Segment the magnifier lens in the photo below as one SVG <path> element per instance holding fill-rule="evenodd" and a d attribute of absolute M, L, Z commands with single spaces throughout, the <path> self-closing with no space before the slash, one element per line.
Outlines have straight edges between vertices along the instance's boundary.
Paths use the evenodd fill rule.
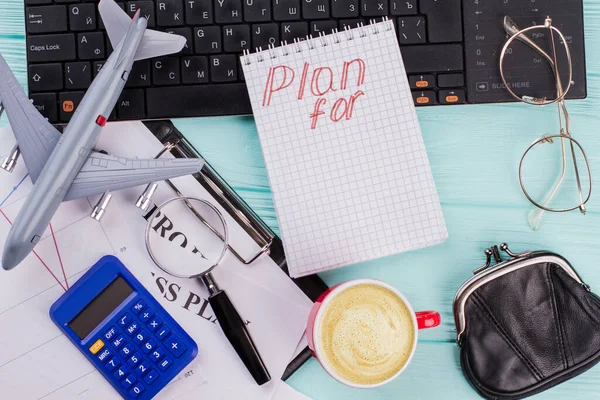
<path fill-rule="evenodd" d="M 157 265 L 169 274 L 180 277 L 192 277 L 208 272 L 218 264 L 224 256 L 227 245 L 226 230 L 225 223 L 220 213 L 215 209 L 213 205 L 203 200 L 194 198 L 176 198 L 170 200 L 158 207 L 148 221 L 146 232 L 146 239 L 149 252 Z"/>

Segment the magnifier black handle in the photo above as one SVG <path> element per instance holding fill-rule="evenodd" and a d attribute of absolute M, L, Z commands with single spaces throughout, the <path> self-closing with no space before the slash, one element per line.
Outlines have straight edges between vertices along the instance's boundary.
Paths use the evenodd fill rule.
<path fill-rule="evenodd" d="M 223 331 L 250 373 L 253 377 L 259 386 L 271 380 L 270 375 L 249 333 L 244 322 L 235 308 L 225 291 L 219 291 L 209 296 L 209 301 L 215 315 Z"/>

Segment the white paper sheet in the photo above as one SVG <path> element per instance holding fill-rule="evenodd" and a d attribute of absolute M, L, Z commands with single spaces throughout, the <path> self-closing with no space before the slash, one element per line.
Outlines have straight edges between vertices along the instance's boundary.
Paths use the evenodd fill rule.
<path fill-rule="evenodd" d="M 103 255 L 114 254 L 122 261 L 198 343 L 199 356 L 166 388 L 158 395 L 158 399 L 196 399 L 199 395 L 217 399 L 244 398 L 255 399 L 272 397 L 303 333 L 311 302 L 268 256 L 263 256 L 250 266 L 245 266 L 229 254 L 214 274 L 216 280 L 228 293 L 243 318 L 250 321 L 248 327 L 272 377 L 272 381 L 260 387 L 252 379 L 218 326 L 207 302 L 207 290 L 196 281 L 171 278 L 155 267 L 144 249 L 144 214 L 133 205 L 143 188 L 135 188 L 115 193 L 101 224 L 88 217 L 95 199 L 63 203 L 52 221 L 54 236 L 49 229 L 35 249 L 40 258 L 33 254 L 12 271 L 0 271 L 0 386 L 3 398 L 34 399 L 115 399 L 120 397 L 98 372 L 55 326 L 48 316 L 49 307 L 64 291 L 62 287 L 74 282 Z M 121 156 L 146 158 L 153 157 L 162 147 L 141 123 L 107 124 L 96 148 Z M 6 219 L 0 212 L 0 243 L 4 242 L 10 226 L 7 221 L 14 218 L 31 186 L 28 177 L 19 184 L 27 172 L 21 162 L 12 174 L 0 173 L 0 208 L 6 215 Z M 259 249 L 256 244 L 225 212 L 231 241 L 242 255 L 251 255 Z M 208 199 L 208 193 L 191 177 L 183 177 L 174 181 L 184 194 Z M 0 154 L 7 154 L 14 143 L 12 131 L 3 128 L 0 132 Z M 162 183 L 153 201 L 158 205 L 175 194 Z"/>

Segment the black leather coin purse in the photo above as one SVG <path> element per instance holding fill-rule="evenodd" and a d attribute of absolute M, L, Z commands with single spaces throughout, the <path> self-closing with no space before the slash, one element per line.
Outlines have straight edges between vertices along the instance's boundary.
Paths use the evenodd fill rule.
<path fill-rule="evenodd" d="M 569 262 L 559 255 L 544 251 L 527 252 L 514 254 L 503 243 L 500 247 L 510 258 L 503 261 L 497 246 L 486 250 L 487 260 L 485 265 L 475 271 L 475 275 L 462 285 L 454 298 L 454 312 L 462 371 L 470 383 L 483 397 L 491 399 L 520 399 L 543 391 L 584 372 L 600 361 L 600 300 L 581 279 Z M 497 262 L 492 266 L 492 258 Z"/>

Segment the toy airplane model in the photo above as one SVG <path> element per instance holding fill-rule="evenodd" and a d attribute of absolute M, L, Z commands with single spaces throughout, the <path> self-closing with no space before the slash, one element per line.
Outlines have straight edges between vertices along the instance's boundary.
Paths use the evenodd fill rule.
<path fill-rule="evenodd" d="M 0 55 L 0 116 L 5 109 L 11 124 L 17 143 L 2 165 L 5 170 L 12 171 L 18 158 L 22 154 L 31 179 L 34 185 L 19 213 L 7 237 L 1 263 L 5 270 L 13 269 L 29 254 L 40 239 L 57 209 L 62 202 L 104 193 L 91 216 L 99 220 L 110 198 L 110 191 L 146 184 L 147 188 L 136 205 L 141 208 L 147 207 L 158 181 L 198 172 L 203 167 L 203 160 L 173 159 L 138 160 L 111 156 L 93 150 L 100 132 L 123 90 L 134 61 L 179 52 L 185 44 L 185 37 L 146 29 L 148 20 L 140 17 L 139 9 L 132 20 L 113 0 L 101 0 L 98 7 L 111 42 L 115 50 L 92 83 L 62 135 L 42 116 L 27 97 L 4 59 Z"/>

